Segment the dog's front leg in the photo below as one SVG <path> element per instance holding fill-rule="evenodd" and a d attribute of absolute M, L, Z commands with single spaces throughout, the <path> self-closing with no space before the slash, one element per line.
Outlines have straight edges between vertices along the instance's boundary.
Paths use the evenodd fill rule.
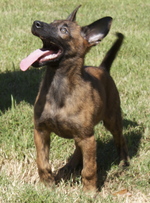
<path fill-rule="evenodd" d="M 84 191 L 96 191 L 97 185 L 97 171 L 96 154 L 96 143 L 94 135 L 92 136 L 84 138 L 86 139 L 81 139 L 83 140 L 77 142 L 79 146 L 81 149 L 83 157 L 83 169 L 81 173 L 82 177 L 82 179 L 83 187 Z"/>
<path fill-rule="evenodd" d="M 35 128 L 34 133 L 34 141 L 36 146 L 37 156 L 37 161 L 38 171 L 40 178 L 40 180 L 46 184 L 52 184 L 53 180 L 52 174 L 51 167 L 49 163 L 49 159 L 50 141 L 50 132 L 49 132 L 45 130 L 36 130 Z"/>

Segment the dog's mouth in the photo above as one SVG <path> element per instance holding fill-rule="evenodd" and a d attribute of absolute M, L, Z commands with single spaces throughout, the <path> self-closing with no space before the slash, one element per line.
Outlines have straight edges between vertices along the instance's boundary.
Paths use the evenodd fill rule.
<path fill-rule="evenodd" d="M 58 59 L 62 56 L 63 50 L 60 46 L 56 45 L 55 43 L 50 41 L 50 42 L 43 41 L 43 47 L 42 49 L 38 49 L 31 53 L 31 54 L 21 61 L 20 66 L 20 68 L 22 71 L 26 71 L 30 66 L 37 67 L 43 66 L 50 62 L 60 60 Z"/>

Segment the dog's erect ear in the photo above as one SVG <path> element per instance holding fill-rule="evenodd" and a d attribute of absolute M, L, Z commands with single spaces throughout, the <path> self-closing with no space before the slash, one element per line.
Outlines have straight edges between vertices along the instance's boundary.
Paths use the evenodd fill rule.
<path fill-rule="evenodd" d="M 81 28 L 81 33 L 84 38 L 89 42 L 89 46 L 93 46 L 99 43 L 108 33 L 109 32 L 112 20 L 112 18 L 110 17 L 105 17 L 103 18 L 98 20 L 89 25 L 85 26 Z"/>
<path fill-rule="evenodd" d="M 73 22 L 76 20 L 76 14 L 78 10 L 81 6 L 80 4 L 68 17 L 69 18 L 65 19 Z"/>

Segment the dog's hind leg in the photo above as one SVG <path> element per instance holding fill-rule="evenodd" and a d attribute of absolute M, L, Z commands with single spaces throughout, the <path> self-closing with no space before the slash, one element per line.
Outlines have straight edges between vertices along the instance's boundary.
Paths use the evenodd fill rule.
<path fill-rule="evenodd" d="M 82 158 L 82 153 L 80 148 L 76 142 L 75 141 L 75 145 L 76 147 L 74 152 L 66 166 L 67 167 L 73 170 L 74 168 L 75 170 L 78 166 L 82 165 L 82 161 L 83 163 Z"/>
<path fill-rule="evenodd" d="M 73 154 L 69 160 L 67 164 L 60 169 L 59 170 L 55 178 L 56 182 L 56 183 L 60 181 L 62 179 L 66 180 L 69 179 L 70 179 L 72 173 L 77 169 L 78 169 L 78 167 L 82 166 L 83 161 L 82 160 L 82 153 L 80 148 L 76 143 L 75 141 L 75 146 L 76 146 L 75 150 Z"/>
<path fill-rule="evenodd" d="M 52 173 L 51 171 L 51 167 L 49 163 L 49 159 L 50 143 L 50 134 L 49 132 L 45 130 L 41 131 L 35 129 L 34 132 L 34 141 L 36 146 L 37 156 L 37 161 L 38 171 L 40 178 L 40 180 L 46 184 L 51 184 L 53 181 Z"/>
<path fill-rule="evenodd" d="M 119 109 L 118 111 L 114 111 L 114 115 L 104 120 L 104 125 L 106 128 L 107 129 L 111 132 L 114 138 L 115 144 L 117 148 L 118 153 L 120 158 L 120 166 L 129 166 L 129 161 L 128 152 L 127 148 L 126 141 L 122 133 L 122 121 L 121 110 Z"/>

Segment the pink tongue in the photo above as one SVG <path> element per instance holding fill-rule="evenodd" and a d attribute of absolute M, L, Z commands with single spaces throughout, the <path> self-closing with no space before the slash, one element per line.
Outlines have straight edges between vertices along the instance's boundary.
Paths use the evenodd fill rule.
<path fill-rule="evenodd" d="M 42 49 L 37 49 L 24 59 L 22 60 L 20 64 L 20 68 L 22 71 L 26 71 L 34 62 L 38 60 L 38 58 L 47 53 L 48 52 L 50 52 L 48 50 L 44 51 L 40 50 Z"/>

